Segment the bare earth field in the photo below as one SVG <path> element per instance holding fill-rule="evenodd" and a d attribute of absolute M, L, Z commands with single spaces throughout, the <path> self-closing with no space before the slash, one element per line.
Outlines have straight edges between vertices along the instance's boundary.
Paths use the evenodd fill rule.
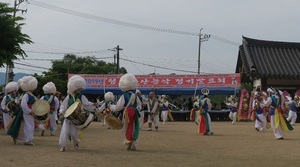
<path fill-rule="evenodd" d="M 229 122 L 211 122 L 215 133 L 213 136 L 205 136 L 197 134 L 197 126 L 192 122 L 168 122 L 166 126 L 161 124 L 158 131 L 146 131 L 146 125 L 145 123 L 140 133 L 139 143 L 137 151 L 127 151 L 125 146 L 122 142 L 120 130 L 114 130 L 105 128 L 98 122 L 93 122 L 88 128 L 84 130 L 84 137 L 80 144 L 78 150 L 74 150 L 72 142 L 69 142 L 65 152 L 59 152 L 58 139 L 60 127 L 56 136 L 49 136 L 48 130 L 42 138 L 40 132 L 36 132 L 34 142 L 36 146 L 25 146 L 22 141 L 16 145 L 14 145 L 10 136 L 3 135 L 3 130 L 0 131 L 0 163 L 2 167 L 17 166 L 21 167 L 29 166 L 50 167 L 54 166 L 65 167 L 86 167 L 95 166 L 112 167 L 155 166 L 163 167 L 190 166 L 218 166 L 222 167 L 233 166 L 260 166 L 264 167 L 269 166 L 299 166 L 300 162 L 300 129 L 296 126 L 292 132 L 287 132 L 284 140 L 274 140 L 274 136 L 271 130 L 264 132 L 257 132 L 254 128 L 254 122 L 238 122 L 234 125 Z"/>

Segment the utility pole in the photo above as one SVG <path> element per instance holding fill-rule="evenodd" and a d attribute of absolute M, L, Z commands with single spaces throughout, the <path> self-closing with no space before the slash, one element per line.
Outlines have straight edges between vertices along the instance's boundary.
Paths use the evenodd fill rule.
<path fill-rule="evenodd" d="M 199 37 L 199 41 L 198 56 L 198 74 L 200 74 L 200 61 L 201 47 L 201 43 L 207 41 L 208 41 L 209 37 L 210 39 L 210 34 L 203 34 L 201 32 L 203 28 L 200 29 Z M 203 35 L 203 37 L 201 36 Z"/>
<path fill-rule="evenodd" d="M 10 82 L 14 80 L 15 73 L 14 75 L 13 69 L 14 68 L 8 65 L 6 67 L 6 85 L 9 81 Z M 22 10 L 17 9 L 17 8 L 21 3 L 25 1 L 26 0 L 15 0 L 14 3 L 14 7 L 13 18 L 17 17 L 16 16 L 17 11 L 21 11 L 23 15 L 24 12 L 27 12 L 27 9 L 25 10 L 20 9 Z"/>
<path fill-rule="evenodd" d="M 115 48 L 117 51 L 117 56 L 116 54 L 117 58 L 117 74 L 119 74 L 120 65 L 119 60 L 119 51 L 122 50 L 123 50 L 123 49 L 119 47 L 119 46 L 118 44 L 116 48 Z"/>
<path fill-rule="evenodd" d="M 114 54 L 114 66 L 116 67 L 116 54 Z M 115 67 L 114 72 L 117 73 L 117 71 Z"/>

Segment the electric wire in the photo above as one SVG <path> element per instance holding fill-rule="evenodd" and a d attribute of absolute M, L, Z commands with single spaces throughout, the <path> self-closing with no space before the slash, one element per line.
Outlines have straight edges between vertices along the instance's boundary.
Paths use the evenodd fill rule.
<path fill-rule="evenodd" d="M 23 65 L 24 66 L 36 68 L 41 69 L 48 70 L 49 68 L 42 67 L 34 65 L 29 65 L 24 63 L 14 62 L 14 64 Z"/>
<path fill-rule="evenodd" d="M 143 74 L 146 74 L 138 68 L 134 63 L 130 62 L 135 68 Z M 124 55 L 122 56 L 124 56 L 128 59 L 126 55 L 125 55 L 123 51 L 120 52 Z"/>
<path fill-rule="evenodd" d="M 146 66 L 158 68 L 168 70 L 177 71 L 182 72 L 193 73 L 197 73 L 193 71 L 184 70 L 176 69 L 165 67 L 158 66 L 156 65 L 148 64 L 144 63 L 131 60 L 123 58 L 119 58 L 122 60 L 133 63 L 145 65 Z"/>
<path fill-rule="evenodd" d="M 33 0 L 32 0 L 28 3 L 30 4 L 39 7 L 45 8 L 46 9 L 55 11 L 67 14 L 84 18 L 108 23 L 117 25 L 124 26 L 141 29 L 153 31 L 168 33 L 184 35 L 193 36 L 200 36 L 200 33 L 191 32 L 185 31 L 175 30 L 145 25 L 128 22 L 102 17 L 89 14 L 72 10 L 41 2 Z M 210 38 L 214 40 L 235 46 L 239 46 L 241 44 L 221 37 L 215 35 L 211 35 Z"/>
<path fill-rule="evenodd" d="M 41 2 L 33 0 L 29 2 L 29 4 L 51 10 L 67 14 L 84 18 L 99 21 L 109 23 L 117 25 L 125 26 L 129 27 L 142 29 L 146 30 L 162 32 L 169 33 L 185 35 L 194 36 L 199 36 L 199 33 L 189 32 L 185 31 L 175 30 L 163 28 L 156 27 L 143 25 L 139 24 L 122 21 L 107 18 L 93 15 L 64 8 L 56 6 Z"/>
<path fill-rule="evenodd" d="M 59 7 L 45 3 L 33 0 L 29 3 L 32 5 L 55 11 L 60 12 L 71 15 L 94 20 L 113 24 L 135 28 L 137 28 L 154 31 L 171 33 L 176 34 L 189 35 L 193 36 L 197 36 L 201 35 L 198 33 L 188 32 L 162 28 L 150 26 L 121 21 L 97 16 L 84 13 L 64 8 Z M 63 52 L 55 52 L 41 51 L 27 50 L 27 52 L 33 53 L 54 54 L 80 54 L 99 53 L 104 52 L 107 50 L 97 51 L 68 52 L 70 53 Z M 211 34 L 211 38 L 215 40 L 236 46 L 239 46 L 240 44 Z M 184 72 L 184 71 L 189 72 L 195 73 L 196 72 L 185 70 L 181 70 L 170 68 L 162 67 L 160 66 L 143 63 L 142 64 L 149 66 L 156 67 L 158 68 L 167 69 Z M 133 63 L 135 62 L 127 58 L 127 61 Z M 109 58 L 111 57 L 103 57 L 103 59 Z M 43 60 L 46 61 L 51 61 L 49 60 Z M 125 56 L 124 52 L 123 55 Z"/>

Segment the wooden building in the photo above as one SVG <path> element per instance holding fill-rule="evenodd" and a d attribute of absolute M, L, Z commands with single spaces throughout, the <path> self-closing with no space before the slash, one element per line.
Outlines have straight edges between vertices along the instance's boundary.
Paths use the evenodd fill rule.
<path fill-rule="evenodd" d="M 248 38 L 243 36 L 243 40 L 242 44 L 239 48 L 237 64 L 236 69 L 236 73 L 241 73 L 241 83 L 252 83 L 256 79 L 261 79 L 262 90 L 266 90 L 269 86 L 290 92 L 292 96 L 296 90 L 300 89 L 300 43 L 292 42 L 269 41 L 265 40 L 254 39 Z"/>

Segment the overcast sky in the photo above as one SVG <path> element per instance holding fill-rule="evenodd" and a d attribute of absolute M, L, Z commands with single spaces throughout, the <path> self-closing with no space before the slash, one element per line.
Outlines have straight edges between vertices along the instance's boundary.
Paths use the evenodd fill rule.
<path fill-rule="evenodd" d="M 28 56 L 26 60 L 16 61 L 14 72 L 39 73 L 46 70 L 52 66 L 50 59 L 62 59 L 65 53 L 75 53 L 79 56 L 93 56 L 107 62 L 114 62 L 113 56 L 115 52 L 111 50 L 118 45 L 123 49 L 120 53 L 120 66 L 126 68 L 130 74 L 147 74 L 155 72 L 161 74 L 197 74 L 198 66 L 199 30 L 203 34 L 210 34 L 210 38 L 201 44 L 201 73 L 235 73 L 238 52 L 238 48 L 242 43 L 242 36 L 258 39 L 278 41 L 300 42 L 300 16 L 300 0 L 179 0 L 28 0 L 28 3 L 23 2 L 18 9 L 28 9 L 22 16 L 26 18 L 23 32 L 30 36 L 34 44 L 23 46 Z M 0 0 L 2 2 L 13 4 L 14 0 Z M 1 68 L 1 72 L 5 72 L 5 68 Z"/>

